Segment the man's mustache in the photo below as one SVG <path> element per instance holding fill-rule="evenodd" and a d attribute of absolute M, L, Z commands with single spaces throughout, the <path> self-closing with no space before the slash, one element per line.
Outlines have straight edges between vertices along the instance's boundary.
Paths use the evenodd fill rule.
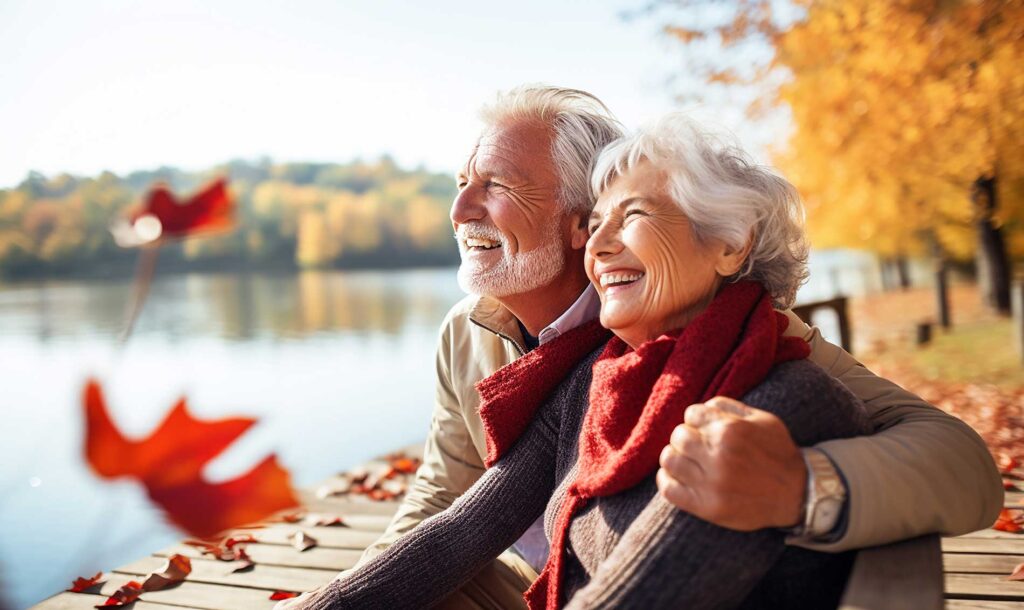
<path fill-rule="evenodd" d="M 466 239 L 473 238 L 482 239 L 486 239 L 498 242 L 504 242 L 504 236 L 494 225 L 478 222 L 460 224 L 456 232 L 454 237 L 460 244 L 464 244 Z"/>

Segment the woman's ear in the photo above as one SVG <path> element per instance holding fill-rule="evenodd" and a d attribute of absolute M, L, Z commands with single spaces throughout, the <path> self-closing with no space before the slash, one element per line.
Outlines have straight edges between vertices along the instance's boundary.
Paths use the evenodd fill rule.
<path fill-rule="evenodd" d="M 753 246 L 753 239 L 749 238 L 741 248 L 735 248 L 729 245 L 723 243 L 715 267 L 717 274 L 723 277 L 730 277 L 739 271 L 749 256 Z"/>

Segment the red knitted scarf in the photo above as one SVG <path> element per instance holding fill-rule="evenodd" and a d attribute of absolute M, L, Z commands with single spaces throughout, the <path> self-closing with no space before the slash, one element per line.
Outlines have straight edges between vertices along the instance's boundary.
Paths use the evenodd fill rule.
<path fill-rule="evenodd" d="M 590 498 L 609 496 L 631 488 L 657 470 L 659 455 L 675 426 L 682 423 L 685 407 L 720 395 L 738 399 L 761 382 L 775 364 L 808 356 L 808 344 L 797 338 L 782 336 L 789 320 L 772 308 L 770 297 L 759 283 L 745 281 L 724 286 L 710 306 L 684 328 L 647 342 L 634 351 L 617 337 L 610 340 L 594 365 L 587 412 L 580 432 L 578 477 L 568 487 L 566 499 L 556 518 L 548 563 L 525 597 L 531 610 L 558 609 L 566 540 L 573 516 Z M 487 466 L 492 465 L 524 431 L 536 411 L 579 360 L 602 344 L 609 334 L 594 321 L 580 327 L 536 349 L 476 384 L 481 396 L 480 412 L 487 436 Z"/>

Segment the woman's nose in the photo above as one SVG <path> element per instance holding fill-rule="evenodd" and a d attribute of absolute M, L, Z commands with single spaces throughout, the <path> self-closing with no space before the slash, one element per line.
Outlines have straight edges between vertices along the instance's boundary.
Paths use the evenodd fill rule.
<path fill-rule="evenodd" d="M 623 247 L 618 230 L 609 223 L 602 223 L 591 235 L 588 240 L 586 248 L 589 255 L 596 259 L 615 254 L 621 251 Z"/>

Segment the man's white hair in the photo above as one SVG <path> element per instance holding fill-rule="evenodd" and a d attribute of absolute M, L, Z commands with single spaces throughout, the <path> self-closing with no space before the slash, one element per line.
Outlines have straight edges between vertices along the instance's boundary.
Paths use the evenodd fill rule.
<path fill-rule="evenodd" d="M 481 118 L 488 127 L 519 120 L 536 120 L 553 129 L 552 157 L 560 179 L 558 198 L 564 213 L 580 213 L 586 218 L 595 202 L 589 185 L 590 171 L 599 152 L 609 143 L 623 135 L 622 126 L 603 103 L 593 95 L 581 90 L 541 85 L 524 85 L 499 94 L 494 102 L 481 110 Z"/>
<path fill-rule="evenodd" d="M 808 248 L 803 225 L 804 211 L 798 192 L 791 184 L 768 168 L 754 163 L 743 150 L 701 129 L 696 122 L 679 113 L 672 113 L 626 137 L 617 140 L 604 149 L 596 161 L 591 182 L 594 198 L 598 197 L 616 179 L 642 162 L 649 162 L 667 174 L 669 194 L 688 219 L 698 243 L 717 238 L 733 248 L 743 248 L 749 240 L 753 241 L 750 253 L 741 269 L 727 280 L 732 282 L 746 277 L 761 282 L 772 296 L 775 305 L 782 308 L 791 306 L 799 287 L 806 281 Z"/>

